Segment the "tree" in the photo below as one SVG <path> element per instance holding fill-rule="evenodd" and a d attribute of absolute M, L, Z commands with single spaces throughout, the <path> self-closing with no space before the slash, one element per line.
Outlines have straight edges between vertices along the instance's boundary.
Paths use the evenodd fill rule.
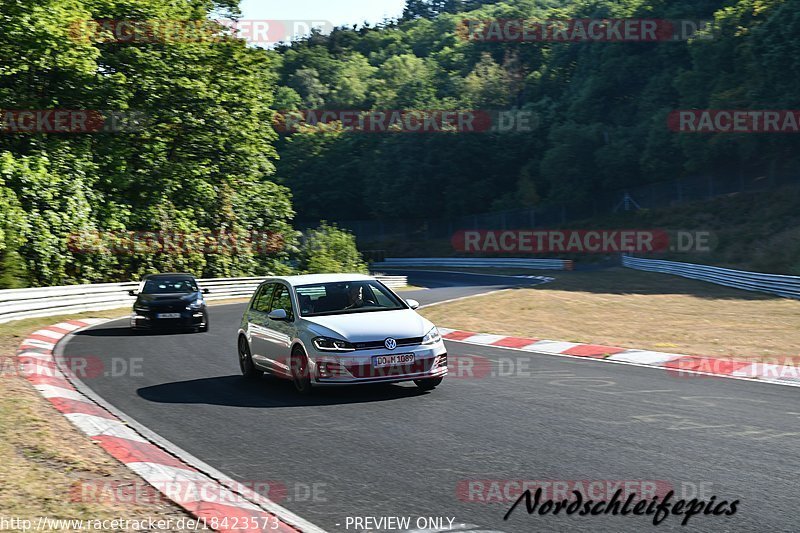
<path fill-rule="evenodd" d="M 108 245 L 127 231 L 165 231 L 184 234 L 226 232 L 243 235 L 262 226 L 287 235 L 287 252 L 295 237 L 286 229 L 293 214 L 287 189 L 273 185 L 276 136 L 270 125 L 272 97 L 277 79 L 278 57 L 228 35 L 207 19 L 226 10 L 236 13 L 235 1 L 213 2 L 141 0 L 134 7 L 128 1 L 44 0 L 37 2 L 0 1 L 4 29 L 0 34 L 0 109 L 80 109 L 139 114 L 144 120 L 125 130 L 77 134 L 5 133 L 0 135 L 0 174 L 9 199 L 16 203 L 21 220 L 8 235 L 1 262 L 6 273 L 12 257 L 21 257 L 29 284 L 38 285 L 127 279 L 160 269 L 187 269 L 198 274 L 229 275 L 262 272 L 273 265 L 251 249 L 239 254 L 204 254 L 202 248 L 171 253 L 116 252 Z M 95 19 L 167 21 L 203 26 L 207 33 L 188 33 L 176 41 L 140 32 L 141 43 L 114 42 L 114 34 L 87 32 L 87 22 Z M 99 233 L 103 246 L 88 252 L 75 245 L 74 236 Z M 246 190 L 268 196 L 263 201 L 253 201 L 236 192 Z M 3 218 L 17 217 L 17 209 L 3 205 Z M 272 211 L 269 215 L 245 207 L 248 202 Z M 286 258 L 285 251 L 275 254 L 277 263 Z"/>
<path fill-rule="evenodd" d="M 403 15 L 403 20 L 411 20 L 419 18 L 431 19 L 445 13 L 458 13 L 477 9 L 483 5 L 496 3 L 500 0 L 407 0 Z"/>
<path fill-rule="evenodd" d="M 309 231 L 301 248 L 300 255 L 300 269 L 305 273 L 368 273 L 368 268 L 357 248 L 355 238 L 351 233 L 338 228 L 335 224 L 331 225 L 324 222 L 316 229 Z"/>
<path fill-rule="evenodd" d="M 464 99 L 477 109 L 502 109 L 511 103 L 513 87 L 513 78 L 503 67 L 496 63 L 489 53 L 484 53 L 479 62 L 465 79 L 464 88 Z"/>

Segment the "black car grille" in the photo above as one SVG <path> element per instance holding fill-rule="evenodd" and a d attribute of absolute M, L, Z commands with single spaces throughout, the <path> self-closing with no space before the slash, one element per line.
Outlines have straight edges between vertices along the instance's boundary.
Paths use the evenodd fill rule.
<path fill-rule="evenodd" d="M 149 308 L 150 311 L 156 313 L 168 313 L 181 312 L 185 310 L 187 303 L 181 304 L 159 305 L 150 305 Z"/>
<path fill-rule="evenodd" d="M 358 343 L 354 343 L 356 350 L 368 350 L 385 348 L 385 340 L 378 341 L 371 341 Z M 421 345 L 424 337 L 414 337 L 416 338 L 397 339 L 397 347 L 402 347 Z"/>

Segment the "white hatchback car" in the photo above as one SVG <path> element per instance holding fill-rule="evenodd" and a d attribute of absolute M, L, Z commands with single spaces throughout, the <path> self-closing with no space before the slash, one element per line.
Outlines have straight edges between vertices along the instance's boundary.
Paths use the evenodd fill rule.
<path fill-rule="evenodd" d="M 447 374 L 447 352 L 436 326 L 415 312 L 419 305 L 415 300 L 404 300 L 375 278 L 362 275 L 327 274 L 269 278 L 261 284 L 254 294 L 243 316 L 238 335 L 238 351 L 240 367 L 244 376 L 252 378 L 260 377 L 264 372 L 292 380 L 299 393 L 308 393 L 314 385 L 344 385 L 365 383 L 413 381 L 423 390 L 433 390 Z"/>

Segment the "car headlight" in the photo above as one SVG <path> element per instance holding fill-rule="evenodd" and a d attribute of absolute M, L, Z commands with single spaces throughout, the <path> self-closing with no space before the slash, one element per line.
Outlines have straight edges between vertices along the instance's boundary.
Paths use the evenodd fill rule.
<path fill-rule="evenodd" d="M 437 328 L 433 327 L 423 338 L 422 344 L 427 345 L 435 344 L 441 341 L 441 336 Z"/>
<path fill-rule="evenodd" d="M 138 306 L 134 306 L 134 311 L 137 312 L 148 312 L 150 311 L 149 307 L 141 305 L 136 305 Z"/>
<path fill-rule="evenodd" d="M 186 307 L 187 310 L 198 310 L 202 308 L 203 304 L 203 300 L 198 298 L 195 302 Z"/>
<path fill-rule="evenodd" d="M 355 347 L 351 343 L 342 340 L 324 337 L 317 337 L 312 340 L 315 348 L 321 351 L 346 352 L 354 351 Z"/>

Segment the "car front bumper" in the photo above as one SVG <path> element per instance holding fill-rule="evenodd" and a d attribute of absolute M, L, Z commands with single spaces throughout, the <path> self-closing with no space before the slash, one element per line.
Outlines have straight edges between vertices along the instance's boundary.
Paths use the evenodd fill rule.
<path fill-rule="evenodd" d="M 131 314 L 130 323 L 131 327 L 135 329 L 168 329 L 191 328 L 199 327 L 204 325 L 206 321 L 206 309 L 199 309 L 197 310 L 186 310 L 180 311 L 180 318 L 158 318 L 158 315 L 161 311 L 152 310 L 147 312 L 135 311 Z"/>
<path fill-rule="evenodd" d="M 343 355 L 314 351 L 310 359 L 310 368 L 313 381 L 315 385 L 345 385 L 379 383 L 391 383 L 444 377 L 448 373 L 446 349 L 443 342 L 432 345 L 423 345 L 408 347 L 399 347 L 391 352 L 384 350 L 369 350 L 350 352 Z M 374 367 L 374 358 L 380 356 L 414 354 L 414 362 L 385 367 Z"/>

